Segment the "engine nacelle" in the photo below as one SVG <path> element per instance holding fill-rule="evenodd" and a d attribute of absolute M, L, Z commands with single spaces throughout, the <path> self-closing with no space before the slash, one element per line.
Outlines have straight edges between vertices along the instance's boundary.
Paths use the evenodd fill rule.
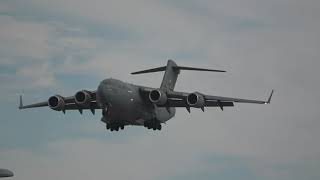
<path fill-rule="evenodd" d="M 59 95 L 54 95 L 56 96 L 51 96 L 48 100 L 48 106 L 52 109 L 57 111 L 61 111 L 64 110 L 65 106 L 65 102 L 63 97 Z"/>
<path fill-rule="evenodd" d="M 90 93 L 84 90 L 77 92 L 74 97 L 75 97 L 75 103 L 78 105 L 84 107 L 82 106 L 86 106 L 90 105 L 91 101 L 92 101 L 92 97 Z"/>
<path fill-rule="evenodd" d="M 167 100 L 167 96 L 166 93 L 158 89 L 156 90 L 152 90 L 149 94 L 149 98 L 151 102 L 157 105 L 162 105 L 166 104 Z"/>
<path fill-rule="evenodd" d="M 196 92 L 194 93 L 192 93 L 187 96 L 187 104 L 192 107 L 199 108 L 201 108 L 205 106 L 205 101 L 204 96 Z"/>

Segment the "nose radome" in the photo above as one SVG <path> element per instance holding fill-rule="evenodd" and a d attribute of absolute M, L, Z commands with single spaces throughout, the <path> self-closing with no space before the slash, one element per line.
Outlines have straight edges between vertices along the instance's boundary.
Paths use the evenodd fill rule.
<path fill-rule="evenodd" d="M 103 81 L 99 84 L 99 85 L 97 89 L 96 96 L 97 94 L 97 101 L 98 99 L 101 103 L 104 99 L 104 92 L 103 94 L 104 90 L 104 87 L 105 85 Z"/>
<path fill-rule="evenodd" d="M 112 93 L 110 84 L 106 83 L 106 80 L 102 81 L 98 87 L 97 92 L 97 97 L 99 100 L 101 104 L 106 104 L 111 101 L 110 96 L 111 96 L 110 93 Z"/>

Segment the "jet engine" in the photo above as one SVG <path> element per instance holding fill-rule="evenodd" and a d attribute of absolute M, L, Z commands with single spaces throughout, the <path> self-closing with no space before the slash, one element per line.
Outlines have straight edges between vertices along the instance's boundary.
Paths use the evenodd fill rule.
<path fill-rule="evenodd" d="M 64 110 L 65 104 L 64 98 L 63 97 L 59 95 L 54 95 L 56 96 L 51 96 L 48 100 L 48 106 L 52 109 L 57 111 L 61 111 Z"/>
<path fill-rule="evenodd" d="M 192 93 L 187 96 L 187 104 L 190 106 L 197 108 L 203 108 L 205 104 L 205 101 L 204 96 L 196 92 L 194 93 Z"/>
<path fill-rule="evenodd" d="M 156 90 L 152 90 L 149 95 L 149 98 L 151 102 L 157 105 L 164 105 L 167 101 L 167 97 L 166 93 L 165 93 L 162 91 L 158 89 Z"/>
<path fill-rule="evenodd" d="M 86 106 L 90 105 L 91 101 L 92 101 L 92 97 L 90 93 L 84 90 L 77 92 L 74 97 L 75 97 L 75 103 L 81 106 Z"/>

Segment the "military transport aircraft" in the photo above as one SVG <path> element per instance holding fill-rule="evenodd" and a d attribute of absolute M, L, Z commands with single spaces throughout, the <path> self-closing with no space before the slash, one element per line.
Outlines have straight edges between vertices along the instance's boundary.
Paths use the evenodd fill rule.
<path fill-rule="evenodd" d="M 8 177 L 12 177 L 13 175 L 14 174 L 10 171 L 6 169 L 0 169 L 0 178 Z"/>
<path fill-rule="evenodd" d="M 114 79 L 106 79 L 101 82 L 97 89 L 93 91 L 83 90 L 77 92 L 74 96 L 64 97 L 60 95 L 56 95 L 51 97 L 46 101 L 34 104 L 24 106 L 22 102 L 22 96 L 20 96 L 20 104 L 19 109 L 42 107 L 47 106 L 56 111 L 61 111 L 64 113 L 68 110 L 77 110 L 82 114 L 83 110 L 88 109 L 94 114 L 96 109 L 102 109 L 102 116 L 101 121 L 106 124 L 106 128 L 112 131 L 118 131 L 128 125 L 132 125 L 143 126 L 149 129 L 159 130 L 163 127 L 160 125 L 175 116 L 176 108 L 181 107 L 185 107 L 190 114 L 190 107 L 196 108 L 200 108 L 203 112 L 205 107 L 218 107 L 222 110 L 226 107 L 234 106 L 234 103 L 244 103 L 269 104 L 273 93 L 272 91 L 267 101 L 251 100 L 226 97 L 205 95 L 201 93 L 197 92 L 190 93 L 173 91 L 179 74 L 181 70 L 209 71 L 216 72 L 226 72 L 221 70 L 216 70 L 179 66 L 172 60 L 169 59 L 166 66 L 130 73 L 132 74 L 140 74 L 165 71 L 163 79 L 160 88 L 153 88 L 130 84 Z"/>

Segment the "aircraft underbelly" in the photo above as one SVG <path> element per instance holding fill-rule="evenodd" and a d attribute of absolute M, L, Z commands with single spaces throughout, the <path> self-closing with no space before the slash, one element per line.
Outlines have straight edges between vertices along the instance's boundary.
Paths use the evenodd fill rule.
<path fill-rule="evenodd" d="M 162 123 L 166 122 L 167 121 L 173 117 L 175 116 L 175 112 L 176 112 L 175 108 L 168 108 L 170 109 L 164 108 L 157 108 L 155 111 L 156 115 L 156 119 L 160 121 Z"/>
<path fill-rule="evenodd" d="M 143 125 L 144 121 L 146 121 L 154 118 L 158 120 L 162 123 L 166 122 L 167 121 L 172 118 L 175 114 L 175 108 L 171 108 L 170 107 L 169 112 L 167 108 L 161 108 L 155 107 L 152 105 L 144 103 L 146 102 L 139 96 L 141 95 L 127 95 L 129 94 L 121 96 L 121 100 L 118 99 L 118 100 L 112 103 L 112 107 L 110 108 L 110 112 L 112 119 L 117 120 L 125 121 L 129 124 L 136 125 Z"/>

